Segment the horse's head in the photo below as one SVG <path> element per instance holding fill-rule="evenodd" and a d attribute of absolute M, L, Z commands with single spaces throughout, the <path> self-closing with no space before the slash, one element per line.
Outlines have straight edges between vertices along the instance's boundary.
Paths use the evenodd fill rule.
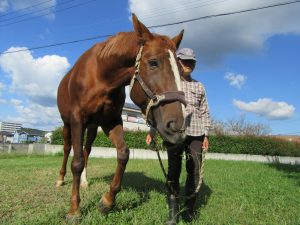
<path fill-rule="evenodd" d="M 173 144 L 181 142 L 185 136 L 184 133 L 184 107 L 185 103 L 184 96 L 180 86 L 180 71 L 178 68 L 178 63 L 175 52 L 179 46 L 183 36 L 183 31 L 181 31 L 179 35 L 171 39 L 165 36 L 153 34 L 147 29 L 145 25 L 140 22 L 134 14 L 132 15 L 134 29 L 140 44 L 139 52 L 136 59 L 136 70 L 130 84 L 130 96 L 134 103 L 139 106 L 146 117 L 147 122 L 158 130 L 162 137 Z"/>

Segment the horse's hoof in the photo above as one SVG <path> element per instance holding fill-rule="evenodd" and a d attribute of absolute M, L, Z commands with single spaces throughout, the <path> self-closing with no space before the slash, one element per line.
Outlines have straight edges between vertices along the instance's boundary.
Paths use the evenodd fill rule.
<path fill-rule="evenodd" d="M 80 183 L 80 187 L 85 189 L 88 188 L 88 183 L 89 182 L 85 181 Z"/>
<path fill-rule="evenodd" d="M 65 185 L 64 180 L 57 180 L 55 184 L 56 187 L 59 187 L 64 185 L 64 183 Z"/>
<path fill-rule="evenodd" d="M 104 204 L 104 202 L 103 197 L 102 197 L 99 203 L 99 210 L 101 214 L 106 215 L 111 211 L 114 205 L 113 204 L 109 206 L 109 205 Z"/>
<path fill-rule="evenodd" d="M 79 211 L 77 211 L 73 213 L 69 212 L 66 216 L 66 221 L 71 224 L 76 224 L 80 222 L 81 215 Z"/>

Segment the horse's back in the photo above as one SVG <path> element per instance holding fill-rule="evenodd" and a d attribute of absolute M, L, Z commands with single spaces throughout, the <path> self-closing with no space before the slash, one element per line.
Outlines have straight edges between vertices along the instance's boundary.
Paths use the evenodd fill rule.
<path fill-rule="evenodd" d="M 116 107 L 116 105 L 122 105 L 122 101 L 124 97 L 123 91 L 117 91 L 117 97 L 112 95 L 109 80 L 105 76 L 106 72 L 102 61 L 98 56 L 98 52 L 102 47 L 104 43 L 98 43 L 93 46 L 83 54 L 80 57 L 70 71 L 65 76 L 62 80 L 58 88 L 57 101 L 58 107 L 62 118 L 64 122 L 68 122 L 73 111 L 78 109 L 81 110 L 83 109 L 86 115 L 91 115 L 96 113 L 98 116 L 111 113 L 114 111 L 120 111 L 120 107 Z M 112 106 L 112 96 L 114 99 L 114 106 Z M 109 108 L 109 110 L 105 109 Z"/>

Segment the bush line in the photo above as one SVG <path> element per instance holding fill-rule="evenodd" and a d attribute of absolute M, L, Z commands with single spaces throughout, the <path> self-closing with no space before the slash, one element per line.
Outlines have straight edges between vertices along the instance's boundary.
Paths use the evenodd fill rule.
<path fill-rule="evenodd" d="M 300 157 L 300 143 L 286 141 L 278 138 L 263 136 L 209 136 L 210 143 L 209 152 L 220 153 L 245 154 L 261 155 L 280 156 L 289 156 Z M 142 149 L 148 149 L 145 139 L 147 132 L 143 131 L 125 131 L 124 134 L 125 141 L 129 148 Z M 113 146 L 108 137 L 102 132 L 98 132 L 97 136 L 92 146 L 103 147 L 113 147 Z M 52 139 L 52 144 L 63 145 L 63 141 L 62 128 L 58 128 L 53 132 Z"/>

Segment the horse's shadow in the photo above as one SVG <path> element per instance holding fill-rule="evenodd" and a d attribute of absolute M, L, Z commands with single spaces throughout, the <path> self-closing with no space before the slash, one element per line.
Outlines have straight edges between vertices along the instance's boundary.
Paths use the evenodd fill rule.
<path fill-rule="evenodd" d="M 155 191 L 160 193 L 164 193 L 165 186 L 163 182 L 147 176 L 141 172 L 128 172 L 123 175 L 122 187 L 121 191 L 117 196 L 117 203 L 113 209 L 113 210 L 118 212 L 126 210 L 130 210 L 136 208 L 146 202 L 150 197 L 150 192 L 154 190 Z M 81 208 L 81 215 L 87 215 L 91 209 L 92 209 L 98 204 L 99 196 L 99 192 L 93 196 L 91 201 L 86 205 Z M 113 178 L 114 174 L 112 174 L 102 177 L 95 177 L 89 178 L 89 187 L 99 182 L 103 182 L 103 181 L 109 185 Z M 118 202 L 118 198 L 122 194 L 122 190 L 129 191 L 134 191 L 138 195 L 137 199 L 136 196 L 133 200 L 129 199 L 124 203 Z"/>
<path fill-rule="evenodd" d="M 123 211 L 126 207 L 126 210 L 135 208 L 143 204 L 149 200 L 150 198 L 150 192 L 154 191 L 162 194 L 165 193 L 165 185 L 161 180 L 153 178 L 153 177 L 146 176 L 143 172 L 128 172 L 124 174 L 124 175 L 122 183 L 122 190 L 130 192 L 134 191 L 133 192 L 139 196 L 133 200 L 127 199 L 128 201 L 124 204 L 117 204 L 114 210 L 117 211 Z M 110 183 L 113 177 L 113 175 L 109 176 L 107 176 L 103 178 L 107 183 Z"/>
<path fill-rule="evenodd" d="M 150 199 L 150 193 L 154 191 L 166 195 L 167 189 L 165 183 L 161 180 L 146 176 L 143 172 L 128 172 L 124 174 L 122 185 L 122 189 L 129 192 L 133 191 L 137 197 L 133 197 L 130 195 L 128 195 L 134 199 L 126 199 L 124 203 L 118 202 L 118 196 L 117 198 L 117 203 L 113 210 L 117 212 L 127 210 L 131 210 L 140 206 L 144 204 Z M 208 200 L 212 192 L 209 186 L 208 186 L 203 182 L 195 205 L 195 209 L 197 211 L 208 203 Z M 89 181 L 89 185 L 92 185 L 98 182 L 105 181 L 108 185 L 112 179 L 114 174 L 99 178 L 91 178 Z M 89 209 L 93 208 L 98 202 L 92 201 L 81 210 L 83 215 L 88 213 Z M 184 201 L 183 193 L 184 191 L 184 187 L 181 187 L 181 192 L 180 199 L 181 205 Z M 92 199 L 99 199 L 98 195 Z"/>

